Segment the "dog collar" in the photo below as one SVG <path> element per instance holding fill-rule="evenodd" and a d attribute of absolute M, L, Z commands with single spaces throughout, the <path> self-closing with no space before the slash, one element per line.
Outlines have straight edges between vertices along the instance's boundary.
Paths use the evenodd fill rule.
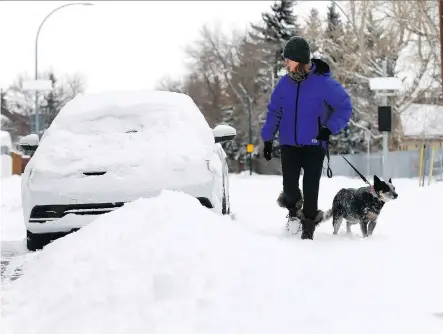
<path fill-rule="evenodd" d="M 370 193 L 372 194 L 377 198 L 379 197 L 377 193 L 376 193 L 373 185 L 370 185 L 369 188 Z"/>

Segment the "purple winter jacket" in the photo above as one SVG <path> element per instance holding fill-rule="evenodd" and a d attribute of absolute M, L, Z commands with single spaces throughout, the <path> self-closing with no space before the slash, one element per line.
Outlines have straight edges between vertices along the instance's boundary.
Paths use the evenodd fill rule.
<path fill-rule="evenodd" d="M 279 145 L 321 145 L 316 138 L 321 126 L 327 126 L 333 135 L 339 133 L 348 123 L 352 114 L 352 104 L 349 96 L 343 87 L 332 77 L 329 66 L 324 62 L 318 59 L 312 59 L 312 68 L 305 80 L 297 82 L 290 78 L 287 74 L 280 79 L 271 95 L 266 120 L 261 132 L 262 138 L 264 142 L 273 140 L 277 131 L 279 131 Z"/>

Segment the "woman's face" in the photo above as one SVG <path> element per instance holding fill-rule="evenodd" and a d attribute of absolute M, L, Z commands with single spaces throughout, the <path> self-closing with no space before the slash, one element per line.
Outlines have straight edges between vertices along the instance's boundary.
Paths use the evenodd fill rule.
<path fill-rule="evenodd" d="M 294 61 L 289 59 L 285 59 L 285 66 L 287 70 L 288 71 L 292 72 L 296 72 L 297 67 L 299 63 L 299 62 Z"/>

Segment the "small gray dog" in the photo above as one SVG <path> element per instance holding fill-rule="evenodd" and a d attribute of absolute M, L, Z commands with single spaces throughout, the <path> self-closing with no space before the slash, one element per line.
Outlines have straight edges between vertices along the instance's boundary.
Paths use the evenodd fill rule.
<path fill-rule="evenodd" d="M 343 218 L 347 223 L 347 233 L 351 233 L 351 225 L 359 223 L 361 228 L 362 236 L 365 238 L 371 236 L 376 226 L 378 217 L 385 203 L 398 197 L 393 185 L 391 179 L 387 182 L 381 180 L 374 174 L 374 185 L 356 189 L 348 188 L 343 188 L 334 196 L 332 208 L 325 213 L 322 221 L 326 221 L 332 217 L 333 221 L 334 235 L 338 234 Z"/>

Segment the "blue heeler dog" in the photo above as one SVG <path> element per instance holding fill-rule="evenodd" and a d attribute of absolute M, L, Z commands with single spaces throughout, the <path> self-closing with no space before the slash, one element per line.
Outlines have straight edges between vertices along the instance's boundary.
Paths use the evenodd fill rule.
<path fill-rule="evenodd" d="M 333 221 L 334 235 L 338 234 L 343 218 L 347 223 L 347 233 L 351 233 L 351 225 L 359 223 L 361 228 L 363 238 L 371 236 L 376 226 L 379 214 L 385 203 L 398 197 L 393 185 L 391 179 L 387 182 L 381 180 L 374 174 L 374 185 L 356 189 L 348 188 L 343 188 L 334 196 L 332 208 L 325 213 L 322 221 L 325 221 L 332 217 Z"/>

